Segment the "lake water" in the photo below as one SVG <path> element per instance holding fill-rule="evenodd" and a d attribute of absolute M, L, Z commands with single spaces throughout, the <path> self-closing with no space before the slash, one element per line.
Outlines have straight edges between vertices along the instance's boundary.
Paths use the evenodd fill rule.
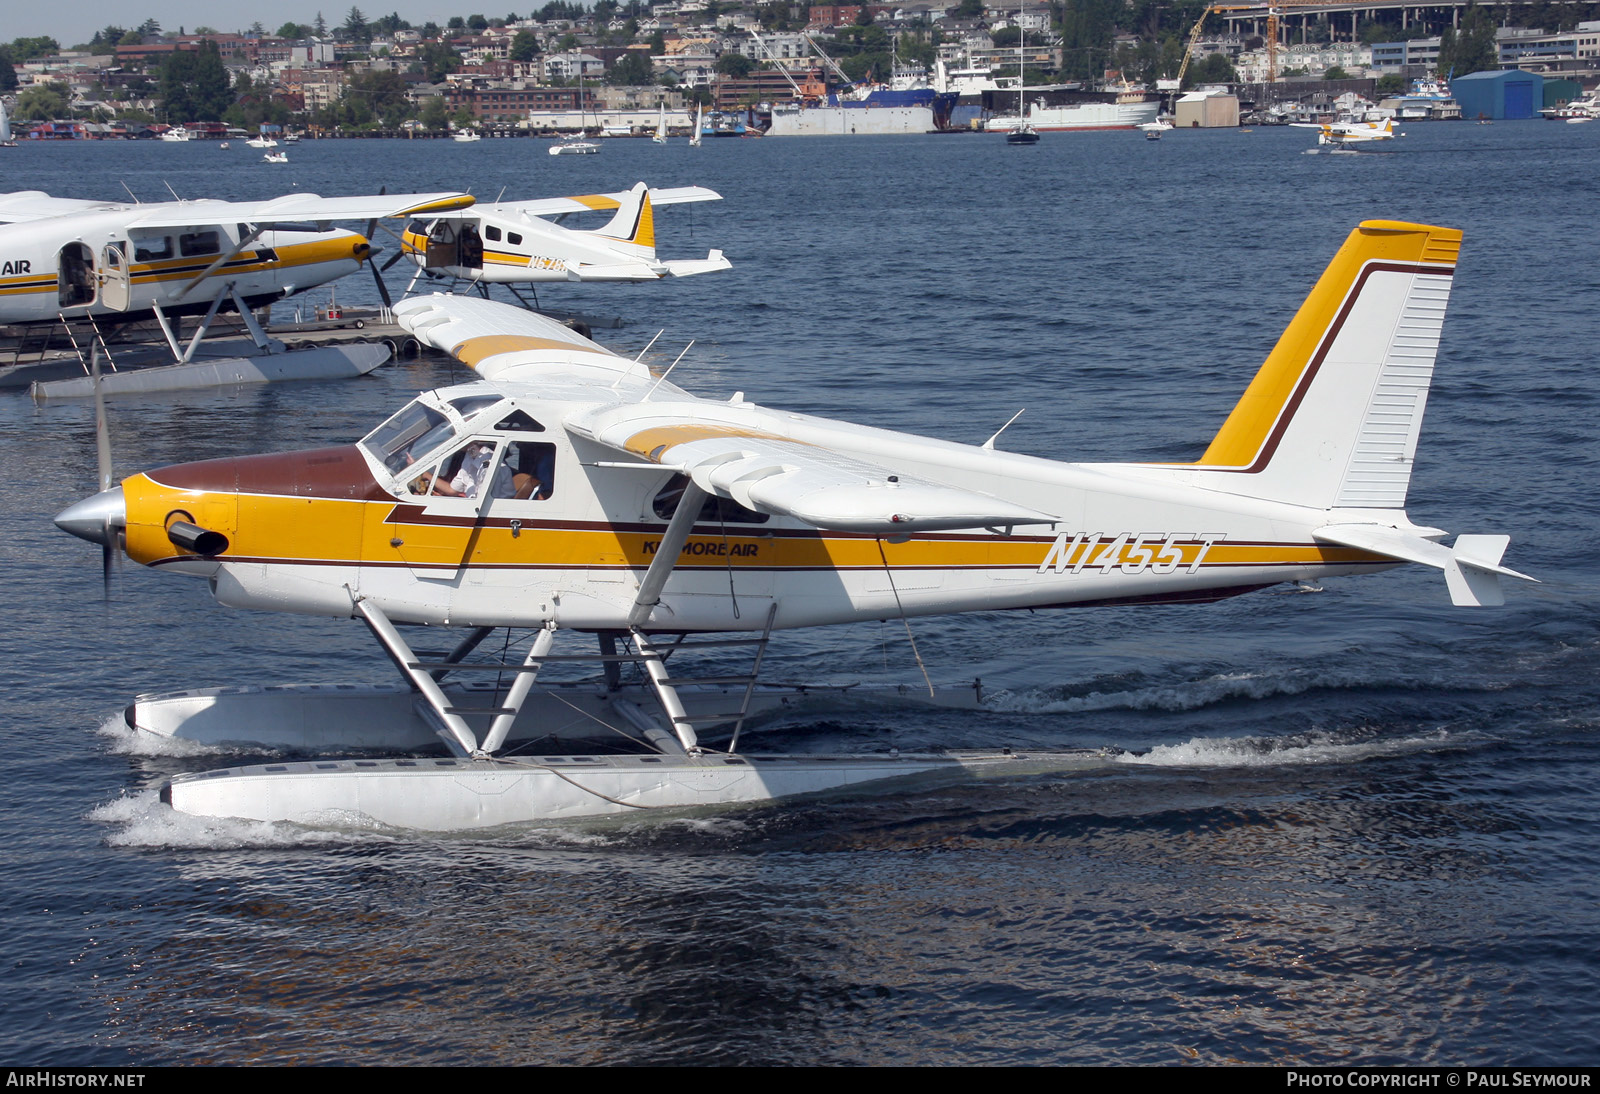
<path fill-rule="evenodd" d="M 1106 747 L 1106 762 L 1085 771 L 858 801 L 439 837 L 181 819 L 154 798 L 166 776 L 242 759 L 156 750 L 120 730 L 120 708 L 138 691 L 251 682 L 388 681 L 392 671 L 359 624 L 237 612 L 214 605 L 202 583 L 124 565 L 103 601 L 97 550 L 55 530 L 49 517 L 95 488 L 91 408 L 0 399 L 0 553 L 9 582 L 0 673 L 9 774 L 0 790 L 6 856 L 0 1058 L 15 1064 L 1600 1063 L 1600 732 L 1594 209 L 1600 208 L 1600 126 L 1421 124 L 1382 152 L 1307 156 L 1307 131 L 1050 134 L 1034 149 L 976 136 L 607 144 L 595 157 L 549 157 L 537 141 L 302 143 L 283 167 L 210 145 L 50 144 L 4 153 L 5 187 L 81 197 L 255 197 L 465 188 L 492 200 L 700 183 L 727 199 L 658 214 L 663 255 L 729 254 L 732 272 L 644 286 L 551 286 L 544 305 L 626 317 L 601 340 L 635 353 L 658 331 L 670 356 L 695 339 L 673 380 L 693 390 L 979 443 L 1024 406 L 1004 445 L 1056 459 L 1195 459 L 1346 232 L 1369 217 L 1444 223 L 1467 233 L 1409 499 L 1412 518 L 1456 532 L 1509 532 L 1507 564 L 1540 577 L 1494 610 L 1452 609 L 1438 574 L 1413 568 L 1203 606 L 982 615 L 917 622 L 917 643 L 936 683 L 983 680 L 992 697 L 981 713 L 880 708 L 785 724 L 764 743 L 804 750 L 931 746 Z M 352 440 L 416 390 L 449 381 L 447 364 L 411 361 L 358 381 L 116 400 L 110 412 L 118 473 L 183 460 Z M 917 668 L 897 622 L 780 636 L 767 657 L 769 679 L 917 683 Z M 376 300 L 365 273 L 338 287 L 345 302 Z"/>

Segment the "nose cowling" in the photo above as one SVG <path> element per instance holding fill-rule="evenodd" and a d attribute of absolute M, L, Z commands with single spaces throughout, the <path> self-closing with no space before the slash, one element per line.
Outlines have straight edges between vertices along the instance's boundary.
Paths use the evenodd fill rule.
<path fill-rule="evenodd" d="M 122 488 L 118 486 L 75 503 L 56 516 L 53 521 L 59 528 L 82 539 L 106 546 L 111 545 L 115 534 L 126 527 L 126 504 Z"/>

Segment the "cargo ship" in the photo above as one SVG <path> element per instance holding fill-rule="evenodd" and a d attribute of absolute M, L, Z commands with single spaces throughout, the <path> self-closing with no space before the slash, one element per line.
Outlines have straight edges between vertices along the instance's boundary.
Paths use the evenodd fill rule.
<path fill-rule="evenodd" d="M 796 96 L 791 102 L 775 102 L 770 105 L 767 136 L 814 136 L 918 134 L 947 129 L 960 94 L 936 90 L 928 85 L 925 71 L 919 66 L 896 66 L 888 83 L 870 81 L 830 92 L 818 74 L 809 75 L 802 85 L 791 80 Z M 842 79 L 844 72 L 835 70 Z"/>

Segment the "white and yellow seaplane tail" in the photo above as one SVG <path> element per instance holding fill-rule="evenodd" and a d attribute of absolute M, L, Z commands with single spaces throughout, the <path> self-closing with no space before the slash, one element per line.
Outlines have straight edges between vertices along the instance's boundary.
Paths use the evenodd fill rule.
<path fill-rule="evenodd" d="M 0 324 L 52 323 L 84 317 L 117 321 L 258 307 L 356 272 L 371 254 L 370 241 L 360 233 L 330 227 L 330 221 L 416 216 L 464 208 L 474 201 L 469 194 L 447 193 L 331 198 L 299 193 L 254 203 L 201 200 L 139 204 L 55 198 L 37 190 L 0 195 Z"/>
<path fill-rule="evenodd" d="M 181 465 L 141 474 L 60 514 L 57 524 L 91 541 L 120 535 L 136 562 L 206 577 L 223 604 L 362 619 L 398 668 L 406 686 L 385 692 L 283 688 L 141 697 L 129 711 L 136 728 L 220 743 L 247 728 L 284 747 L 373 746 L 381 730 L 407 748 L 436 735 L 454 755 L 448 760 L 338 761 L 233 769 L 173 780 L 167 794 L 180 811 L 299 821 L 343 811 L 402 826 L 446 828 L 833 791 L 865 781 L 1007 770 L 1005 756 L 853 757 L 818 763 L 740 755 L 734 751 L 745 717 L 783 702 L 756 689 L 760 657 L 775 630 L 867 620 L 1006 608 L 1212 601 L 1276 584 L 1374 572 L 1411 561 L 1442 569 L 1455 604 L 1498 604 L 1505 536 L 1458 536 L 1411 523 L 1403 506 L 1461 234 L 1447 229 L 1372 220 L 1349 236 L 1198 463 L 1076 464 L 878 429 L 766 408 L 743 398 L 704 399 L 546 318 L 485 300 L 431 295 L 398 306 L 400 323 L 477 370 L 478 382 L 422 394 L 354 446 Z M 659 752 L 651 757 L 510 756 L 507 742 L 556 735 L 586 721 L 628 725 Z M 596 654 L 551 653 L 560 633 L 596 632 L 608 678 L 582 701 L 534 683 L 543 664 Z M 681 646 L 749 642 L 757 662 L 747 678 L 698 680 L 664 661 L 666 633 L 692 636 Z M 450 655 L 418 655 L 397 630 L 398 623 L 469 629 Z M 475 662 L 472 649 L 499 627 L 531 631 L 533 641 L 512 661 Z M 471 684 L 450 683 L 478 673 L 515 679 L 474 704 Z M 733 730 L 727 753 L 707 750 L 698 735 L 710 726 Z M 629 692 L 613 667 L 632 661 L 644 682 Z M 1076 764 L 1082 757 L 1032 757 L 1026 762 Z"/>
<path fill-rule="evenodd" d="M 466 212 L 413 221 L 403 235 L 403 247 L 424 273 L 487 284 L 533 284 L 546 282 L 647 281 L 727 270 L 732 266 L 720 250 L 712 250 L 704 260 L 662 260 L 657 257 L 655 209 L 662 206 L 722 199 L 716 192 L 703 187 L 649 188 L 641 181 L 630 190 L 617 193 L 478 205 Z M 610 211 L 614 214 L 604 226 L 587 230 L 566 228 L 558 222 L 569 215 Z"/>

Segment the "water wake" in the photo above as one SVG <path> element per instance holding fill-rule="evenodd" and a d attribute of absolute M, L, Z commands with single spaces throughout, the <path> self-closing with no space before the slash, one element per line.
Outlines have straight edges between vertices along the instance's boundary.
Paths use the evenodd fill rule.
<path fill-rule="evenodd" d="M 1115 757 L 1117 763 L 1168 767 L 1271 767 L 1354 763 L 1446 747 L 1465 747 L 1469 742 L 1466 736 L 1441 730 L 1419 736 L 1381 737 L 1374 731 L 1361 733 L 1321 731 L 1282 737 L 1252 737 L 1193 739 L 1179 744 L 1156 746 L 1143 753 L 1124 753 Z"/>

